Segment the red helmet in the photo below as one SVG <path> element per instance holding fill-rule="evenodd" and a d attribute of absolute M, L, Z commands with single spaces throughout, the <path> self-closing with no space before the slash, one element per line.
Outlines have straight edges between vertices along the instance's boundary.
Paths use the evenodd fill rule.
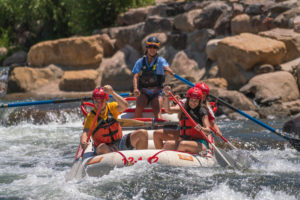
<path fill-rule="evenodd" d="M 108 94 L 104 92 L 103 87 L 99 87 L 97 88 L 93 91 L 92 98 L 95 99 L 99 100 L 106 99 L 108 100 L 109 99 L 109 95 Z"/>
<path fill-rule="evenodd" d="M 199 88 L 195 87 L 191 88 L 187 91 L 186 97 L 189 98 L 195 98 L 200 100 L 202 99 L 202 95 L 203 95 L 201 90 Z"/>
<path fill-rule="evenodd" d="M 195 87 L 200 88 L 202 92 L 203 93 L 207 95 L 209 95 L 209 92 L 210 90 L 207 84 L 202 82 L 200 82 L 196 84 Z"/>

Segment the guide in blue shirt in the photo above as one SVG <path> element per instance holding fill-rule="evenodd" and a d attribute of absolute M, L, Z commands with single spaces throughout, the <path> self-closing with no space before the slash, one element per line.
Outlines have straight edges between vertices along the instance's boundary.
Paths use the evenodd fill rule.
<path fill-rule="evenodd" d="M 150 103 L 154 114 L 154 119 L 162 118 L 161 111 L 162 103 L 162 99 L 163 91 L 162 93 L 163 84 L 165 80 L 165 74 L 173 74 L 172 70 L 169 67 L 169 65 L 165 59 L 157 54 L 160 43 L 157 37 L 149 37 L 146 41 L 146 53 L 143 57 L 138 59 L 132 71 L 133 75 L 133 83 L 134 95 L 137 97 L 136 102 L 135 118 L 139 118 L 142 117 L 142 112 L 145 107 Z"/>

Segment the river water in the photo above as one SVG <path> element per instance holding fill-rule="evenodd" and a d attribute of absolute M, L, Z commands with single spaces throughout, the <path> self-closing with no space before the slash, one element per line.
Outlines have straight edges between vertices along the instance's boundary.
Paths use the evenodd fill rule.
<path fill-rule="evenodd" d="M 228 151 L 232 156 L 249 167 L 242 170 L 218 168 L 188 168 L 160 166 L 155 164 L 151 165 L 146 162 L 140 162 L 133 166 L 113 169 L 110 173 L 98 178 L 86 176 L 80 180 L 65 181 L 65 176 L 72 166 L 72 161 L 77 149 L 82 129 L 83 116 L 79 109 L 79 103 L 60 105 L 46 105 L 18 108 L 0 109 L 0 199 L 144 199 L 189 199 L 193 200 L 208 199 L 216 200 L 223 199 L 248 199 L 263 200 L 300 199 L 300 154 L 282 139 L 248 120 L 232 121 L 226 118 L 220 117 L 217 121 L 225 137 L 244 151 Z M 285 119 L 268 119 L 263 121 L 274 128 L 281 128 Z M 261 161 L 257 163 L 246 158 L 244 153 L 249 153 Z"/>

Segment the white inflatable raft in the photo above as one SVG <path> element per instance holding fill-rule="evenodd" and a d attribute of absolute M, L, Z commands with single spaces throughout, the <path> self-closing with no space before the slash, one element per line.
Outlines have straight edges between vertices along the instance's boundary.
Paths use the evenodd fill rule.
<path fill-rule="evenodd" d="M 148 144 L 148 149 L 142 150 L 129 150 L 109 153 L 95 156 L 93 147 L 90 144 L 83 155 L 83 161 L 81 165 L 83 175 L 87 174 L 90 176 L 94 176 L 98 177 L 103 175 L 107 173 L 115 167 L 131 166 L 139 162 L 146 162 L 149 164 L 157 164 L 170 166 L 191 167 L 213 167 L 218 166 L 217 160 L 215 158 L 212 152 L 202 152 L 199 154 L 195 155 L 187 153 L 175 151 L 159 149 L 154 149 L 154 144 L 152 138 L 153 130 L 148 130 L 149 137 Z M 131 131 L 124 131 L 124 134 L 127 134 Z"/>
<path fill-rule="evenodd" d="M 138 162 L 146 162 L 150 164 L 158 164 L 170 166 L 193 167 L 214 167 L 219 165 L 214 155 L 211 151 L 205 152 L 201 152 L 200 154 L 194 155 L 188 153 L 168 150 L 159 149 L 155 149 L 153 139 L 153 134 L 154 130 L 150 128 L 152 130 L 148 130 L 148 149 L 142 150 L 129 150 L 109 153 L 95 156 L 94 153 L 94 149 L 91 142 L 85 151 L 83 156 L 82 161 L 78 167 L 77 176 L 79 172 L 79 177 L 86 174 L 90 176 L 101 176 L 106 173 L 113 168 L 116 167 L 132 166 Z M 130 108 L 119 116 L 120 119 L 132 119 L 134 114 L 134 108 Z M 177 114 L 171 115 L 163 112 L 163 118 L 170 122 L 178 122 Z M 143 114 L 143 121 L 150 121 L 147 119 L 153 119 L 152 109 L 145 109 L 145 111 Z M 127 134 L 140 127 L 127 127 L 123 129 L 123 134 Z M 75 157 L 75 164 L 80 158 L 82 149 L 79 147 L 78 151 Z"/>

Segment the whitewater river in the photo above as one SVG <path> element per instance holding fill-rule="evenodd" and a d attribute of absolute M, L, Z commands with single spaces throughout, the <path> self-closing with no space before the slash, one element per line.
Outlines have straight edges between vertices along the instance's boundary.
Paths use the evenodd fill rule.
<path fill-rule="evenodd" d="M 116 168 L 108 174 L 98 178 L 87 176 L 80 180 L 66 181 L 65 176 L 72 166 L 73 158 L 77 149 L 82 128 L 83 116 L 80 112 L 78 104 L 68 104 L 61 108 L 57 105 L 46 105 L 33 107 L 0 109 L 0 199 L 109 199 L 171 199 L 209 199 L 213 200 L 226 199 L 284 200 L 295 199 L 300 199 L 300 153 L 293 149 L 282 139 L 248 120 L 231 121 L 225 118 L 218 118 L 218 122 L 225 137 L 231 141 L 237 146 L 248 152 L 261 161 L 258 164 L 239 155 L 239 152 L 228 151 L 232 155 L 247 165 L 249 169 L 241 170 L 218 168 L 187 168 L 152 165 L 145 162 L 140 162 L 130 167 Z M 263 121 L 275 128 L 281 128 L 285 120 L 279 119 L 273 120 L 269 119 Z"/>

